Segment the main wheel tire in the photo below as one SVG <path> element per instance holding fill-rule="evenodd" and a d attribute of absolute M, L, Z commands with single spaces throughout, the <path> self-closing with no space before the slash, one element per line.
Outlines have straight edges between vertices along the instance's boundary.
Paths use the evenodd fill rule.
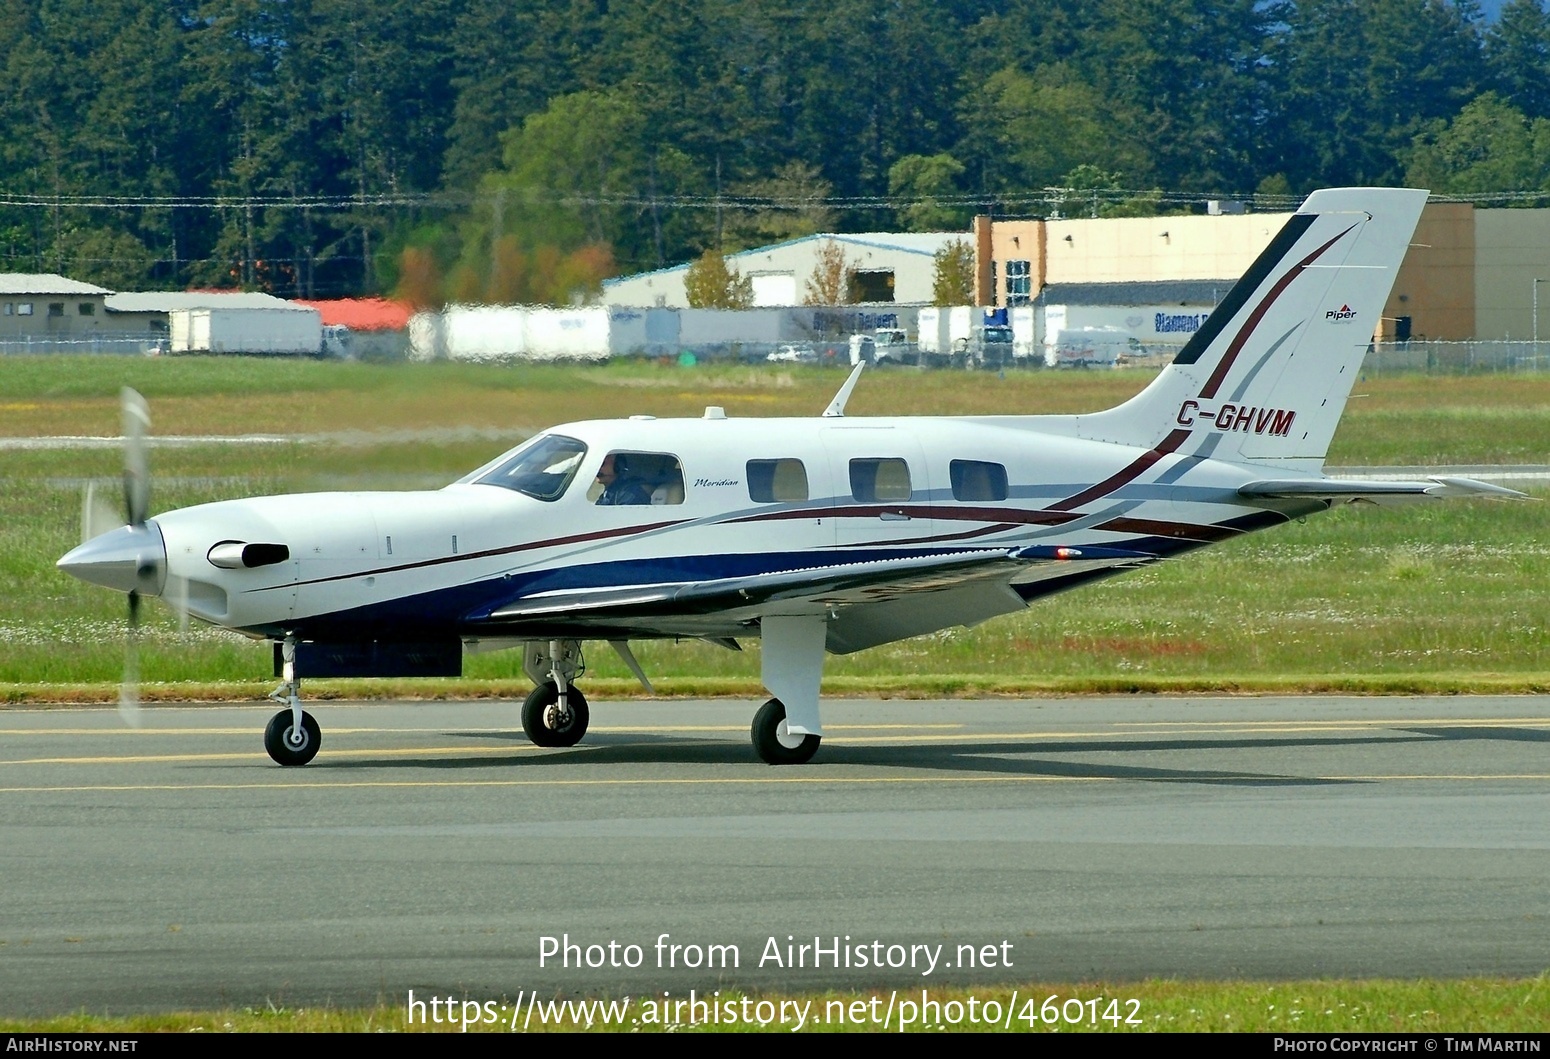
<path fill-rule="evenodd" d="M 760 758 L 770 765 L 801 764 L 810 761 L 820 746 L 821 737 L 816 735 L 798 735 L 788 732 L 785 705 L 778 699 L 771 698 L 755 714 L 751 728 L 752 743 Z"/>
<path fill-rule="evenodd" d="M 589 723 L 588 703 L 582 693 L 573 685 L 567 690 L 567 715 L 556 723 L 551 714 L 551 707 L 557 707 L 560 695 L 554 682 L 546 682 L 536 687 L 525 699 L 522 709 L 523 730 L 534 744 L 541 747 L 572 747 L 583 738 Z"/>
<path fill-rule="evenodd" d="M 301 730 L 297 738 L 293 739 L 292 711 L 286 708 L 274 715 L 265 730 L 265 749 L 273 760 L 283 766 L 304 766 L 316 756 L 321 744 L 320 728 L 310 713 L 302 712 Z"/>

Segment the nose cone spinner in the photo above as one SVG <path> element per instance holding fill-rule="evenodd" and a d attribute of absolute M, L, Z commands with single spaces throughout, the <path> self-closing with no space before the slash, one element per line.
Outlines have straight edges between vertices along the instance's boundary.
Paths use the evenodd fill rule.
<path fill-rule="evenodd" d="M 165 544 L 160 529 L 153 520 L 138 526 L 126 525 L 92 538 L 56 561 L 59 569 L 83 581 L 120 591 L 156 596 L 161 594 L 166 581 L 167 563 Z"/>

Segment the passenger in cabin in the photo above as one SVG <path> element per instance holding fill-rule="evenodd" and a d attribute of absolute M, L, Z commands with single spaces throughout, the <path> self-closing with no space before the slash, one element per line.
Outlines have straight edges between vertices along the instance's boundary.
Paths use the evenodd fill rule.
<path fill-rule="evenodd" d="M 603 506 L 650 505 L 653 501 L 651 489 L 647 482 L 632 474 L 626 455 L 610 453 L 605 457 L 595 479 L 604 487 L 595 504 Z"/>

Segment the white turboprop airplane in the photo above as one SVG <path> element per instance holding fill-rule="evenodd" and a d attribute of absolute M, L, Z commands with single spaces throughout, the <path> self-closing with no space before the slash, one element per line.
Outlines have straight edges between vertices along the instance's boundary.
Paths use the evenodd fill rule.
<path fill-rule="evenodd" d="M 57 563 L 72 576 L 129 593 L 132 628 L 140 596 L 166 594 L 199 619 L 274 642 L 283 708 L 268 725 L 265 748 L 280 765 L 304 765 L 318 752 L 321 731 L 300 703 L 301 679 L 311 676 L 458 675 L 465 650 L 520 647 L 534 688 L 521 709 L 525 732 L 539 746 L 573 746 L 588 727 L 587 702 L 577 686 L 583 640 L 608 640 L 649 691 L 628 640 L 695 637 L 736 649 L 739 637 L 762 637 L 762 682 L 774 696 L 754 716 L 752 742 L 769 764 L 807 762 L 821 741 L 819 690 L 825 652 L 846 653 L 1019 610 L 1038 598 L 1345 502 L 1479 494 L 1522 495 L 1468 479 L 1385 482 L 1330 480 L 1320 467 L 1428 193 L 1395 189 L 1327 189 L 1311 195 L 1157 380 L 1121 406 L 1091 415 L 847 418 L 842 414 L 860 366 L 819 419 L 736 420 L 711 407 L 701 419 L 592 421 L 549 429 L 440 491 L 302 494 L 224 501 L 148 517 L 143 401 L 126 394 L 128 525 L 88 540 Z"/>

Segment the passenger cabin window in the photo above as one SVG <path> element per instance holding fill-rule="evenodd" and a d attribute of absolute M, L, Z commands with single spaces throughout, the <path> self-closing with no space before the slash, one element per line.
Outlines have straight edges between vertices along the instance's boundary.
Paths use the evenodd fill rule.
<path fill-rule="evenodd" d="M 800 459 L 785 458 L 768 460 L 749 460 L 746 466 L 748 487 L 750 499 L 757 503 L 770 503 L 804 501 L 809 498 L 809 487 L 804 465 Z"/>
<path fill-rule="evenodd" d="M 598 506 L 678 505 L 684 502 L 685 490 L 680 461 L 672 454 L 626 451 L 609 452 L 604 459 L 588 494 Z"/>
<path fill-rule="evenodd" d="M 471 479 L 474 483 L 497 486 L 515 491 L 542 501 L 554 501 L 562 496 L 574 478 L 587 451 L 585 444 L 576 439 L 560 435 L 545 435 L 518 449 L 507 459 L 499 463 L 491 470 Z"/>
<path fill-rule="evenodd" d="M 909 470 L 906 460 L 898 458 L 878 458 L 874 459 L 852 459 L 849 464 L 852 495 L 860 503 L 910 500 L 912 490 Z"/>
<path fill-rule="evenodd" d="M 999 463 L 965 460 L 951 460 L 950 465 L 950 479 L 954 499 L 960 501 L 1002 501 L 1007 499 L 1009 494 L 1007 473 L 1005 467 Z"/>

